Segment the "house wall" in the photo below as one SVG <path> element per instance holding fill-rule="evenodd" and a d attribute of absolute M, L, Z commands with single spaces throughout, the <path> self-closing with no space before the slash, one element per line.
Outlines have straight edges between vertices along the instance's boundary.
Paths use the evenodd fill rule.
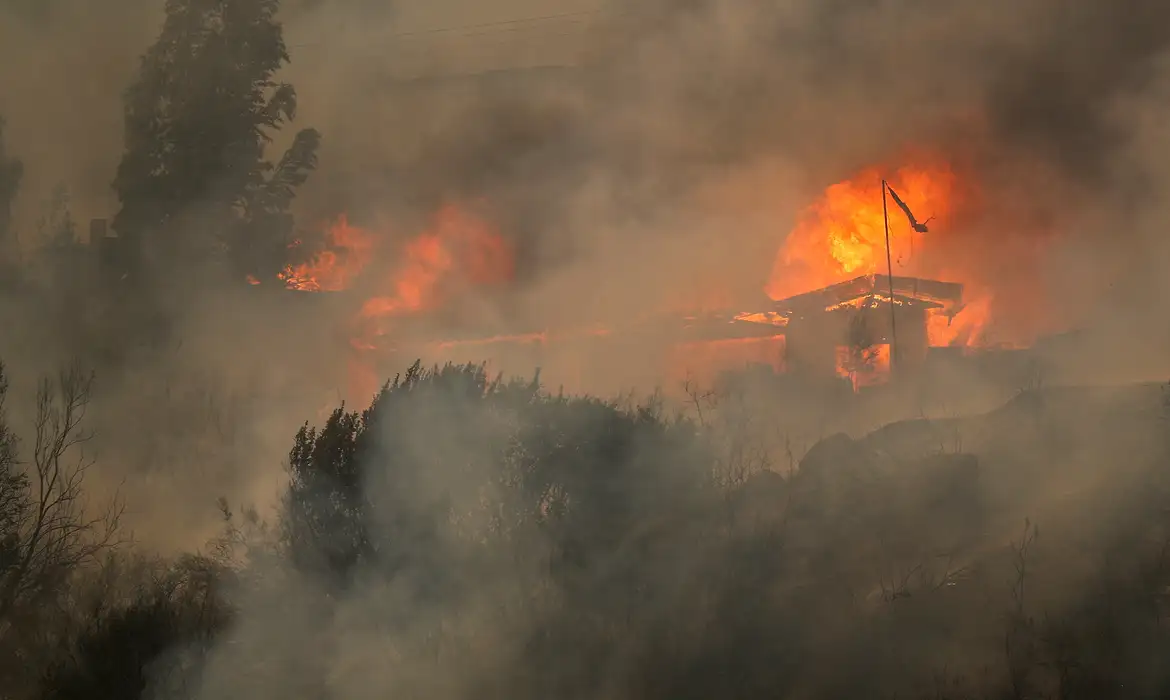
<path fill-rule="evenodd" d="M 792 319 L 787 328 L 786 364 L 790 371 L 827 378 L 839 376 L 839 348 L 862 347 L 870 345 L 892 344 L 895 334 L 897 347 L 898 371 L 913 371 L 923 365 L 928 349 L 927 322 L 926 309 L 919 307 L 896 307 L 892 325 L 889 305 L 871 309 L 845 309 Z"/>

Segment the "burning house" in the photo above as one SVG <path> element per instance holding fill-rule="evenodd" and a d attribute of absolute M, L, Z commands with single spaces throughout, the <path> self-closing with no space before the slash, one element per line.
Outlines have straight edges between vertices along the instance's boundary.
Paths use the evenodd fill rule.
<path fill-rule="evenodd" d="M 497 229 L 490 203 L 447 202 L 430 213 L 420 213 L 405 230 L 398 222 L 352 223 L 342 214 L 274 280 L 246 280 L 256 290 L 281 290 L 280 298 L 298 298 L 294 312 L 311 307 L 334 323 L 338 335 L 327 342 L 348 348 L 349 396 L 369 396 L 384 379 L 420 357 L 425 362 L 484 362 L 509 373 L 543 367 L 548 380 L 572 390 L 603 392 L 643 385 L 651 379 L 674 389 L 684 380 L 709 387 L 720 374 L 750 366 L 860 389 L 903 377 L 932 376 L 933 368 L 961 364 L 959 376 L 977 364 L 1002 363 L 1007 353 L 988 353 L 994 347 L 1032 347 L 1034 324 L 1011 323 L 1010 315 L 1041 297 L 1006 293 L 990 259 L 979 256 L 979 235 L 969 235 L 973 209 L 946 163 L 929 162 L 892 171 L 872 168 L 831 186 L 796 218 L 794 227 L 778 239 L 771 275 L 762 279 L 757 297 L 720 312 L 687 313 L 688 305 L 672 297 L 625 317 L 577 323 L 566 318 L 492 313 L 494 300 L 508 300 L 517 280 L 516 241 Z M 90 241 L 113 270 L 123 268 L 111 258 L 128 252 L 95 221 Z M 889 217 L 881 195 L 886 187 L 905 216 Z M 685 290 L 707 303 L 706 290 Z M 915 211 L 938 224 L 919 223 Z"/>
<path fill-rule="evenodd" d="M 978 247 L 979 206 L 943 159 L 929 159 L 899 169 L 868 168 L 849 180 L 832 185 L 797 217 L 794 227 L 780 239 L 770 278 L 762 279 L 760 299 L 717 313 L 690 313 L 648 308 L 625 320 L 597 319 L 601 324 L 576 327 L 562 318 L 530 321 L 554 324 L 542 329 L 510 328 L 475 315 L 485 298 L 506 297 L 515 275 L 513 240 L 494 228 L 494 218 L 462 203 L 449 203 L 418 223 L 419 229 L 408 237 L 392 237 L 339 219 L 326 234 L 323 248 L 279 276 L 284 286 L 307 292 L 345 292 L 345 324 L 363 394 L 382 376 L 419 356 L 427 362 L 489 362 L 508 371 L 545 367 L 548 379 L 593 390 L 598 376 L 630 386 L 653 376 L 668 386 L 685 377 L 706 385 L 724 371 L 765 364 L 774 371 L 829 381 L 849 381 L 857 389 L 929 370 L 946 356 L 966 365 L 993 347 L 1029 348 L 1036 341 L 1021 304 L 1005 302 L 1022 297 L 1001 293 L 1002 277 Z M 887 193 L 904 215 L 889 216 L 884 198 Z M 629 366 L 629 376 L 614 378 L 611 373 Z M 452 329 L 465 329 L 466 335 L 452 337 Z"/>
<path fill-rule="evenodd" d="M 786 339 L 786 365 L 789 370 L 815 376 L 836 376 L 852 378 L 855 387 L 884 380 L 890 371 L 911 372 L 925 362 L 930 344 L 928 329 L 932 318 L 952 319 L 962 308 L 962 286 L 958 284 L 910 277 L 886 277 L 870 274 L 775 302 L 768 318 L 783 326 Z"/>
<path fill-rule="evenodd" d="M 911 376 L 923 367 L 929 351 L 929 326 L 940 319 L 945 323 L 962 309 L 962 285 L 909 277 L 889 277 L 871 274 L 781 300 L 762 303 L 763 310 L 750 312 L 717 312 L 687 316 L 664 315 L 616 326 L 454 339 L 428 344 L 436 356 L 472 361 L 497 354 L 522 355 L 527 362 L 543 367 L 567 345 L 577 349 L 575 374 L 588 373 L 590 359 L 621 352 L 624 347 L 644 353 L 656 347 L 666 355 L 653 360 L 675 379 L 686 376 L 701 382 L 711 382 L 719 372 L 763 364 L 778 373 L 786 372 L 822 380 L 848 379 L 856 389 L 886 382 L 894 372 Z"/>

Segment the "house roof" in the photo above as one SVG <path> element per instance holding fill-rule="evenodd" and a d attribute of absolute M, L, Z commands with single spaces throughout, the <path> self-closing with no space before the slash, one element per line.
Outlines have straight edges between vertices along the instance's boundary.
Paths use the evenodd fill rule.
<path fill-rule="evenodd" d="M 885 276 L 871 274 L 774 302 L 772 311 L 783 316 L 788 316 L 829 311 L 848 306 L 859 306 L 869 303 L 889 303 L 891 279 Z M 894 276 L 892 280 L 893 294 L 896 303 L 943 310 L 947 313 L 956 313 L 962 306 L 963 285 L 959 284 L 919 278 Z"/>

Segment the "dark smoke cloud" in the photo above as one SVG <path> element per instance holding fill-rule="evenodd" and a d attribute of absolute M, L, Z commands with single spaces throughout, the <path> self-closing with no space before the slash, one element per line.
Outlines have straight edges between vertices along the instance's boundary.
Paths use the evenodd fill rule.
<path fill-rule="evenodd" d="M 1010 146 L 1048 157 L 1072 174 L 1100 183 L 1107 173 L 1109 156 L 1123 146 L 1128 134 L 1108 118 L 1110 105 L 1126 95 L 1140 94 L 1148 88 L 1154 73 L 1155 59 L 1170 45 L 1170 5 L 1148 0 L 1131 0 L 1123 2 L 1049 3 L 1032 44 L 1011 51 L 1001 60 L 1002 68 L 990 87 L 988 109 L 994 132 Z"/>

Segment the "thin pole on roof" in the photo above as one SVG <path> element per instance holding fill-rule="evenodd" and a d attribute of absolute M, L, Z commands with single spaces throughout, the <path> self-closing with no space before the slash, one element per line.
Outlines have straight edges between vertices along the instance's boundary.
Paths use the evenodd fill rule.
<path fill-rule="evenodd" d="M 891 340 L 890 344 L 891 356 L 891 367 L 896 369 L 898 362 L 896 324 L 896 312 L 892 266 L 892 256 L 891 252 L 888 213 L 887 194 L 888 184 L 884 178 L 881 182 L 882 190 L 882 203 L 888 273 L 889 295 L 889 301 L 891 313 Z"/>

